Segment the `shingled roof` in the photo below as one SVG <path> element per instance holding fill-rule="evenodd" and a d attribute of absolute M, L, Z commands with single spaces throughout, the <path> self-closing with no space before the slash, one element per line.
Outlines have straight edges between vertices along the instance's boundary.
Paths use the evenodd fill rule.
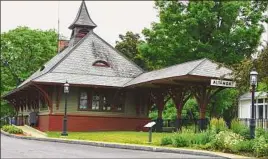
<path fill-rule="evenodd" d="M 78 12 L 75 19 L 71 25 L 70 24 L 69 29 L 73 29 L 76 26 L 86 26 L 94 28 L 97 26 L 92 20 L 89 15 L 86 5 L 84 0 L 83 0 L 81 4 Z"/>
<path fill-rule="evenodd" d="M 19 86 L 19 88 L 30 81 L 37 82 L 64 83 L 67 79 L 70 84 L 100 85 L 103 86 L 122 87 L 123 85 L 142 73 L 143 73 L 143 70 L 131 61 L 130 61 L 101 38 L 93 32 L 89 32 L 78 44 L 73 47 L 67 47 L 64 51 L 57 55 L 44 65 L 44 69 L 36 72 L 25 81 Z M 100 56 L 105 56 L 105 60 L 109 63 L 109 67 L 93 66 L 93 63 L 100 60 L 99 55 Z M 97 53 L 99 56 L 95 56 L 96 52 L 95 50 L 98 50 Z"/>
<path fill-rule="evenodd" d="M 213 78 L 232 79 L 231 75 L 230 75 L 232 71 L 229 69 L 225 67 L 219 67 L 219 65 L 218 64 L 213 62 L 208 59 L 205 58 L 203 59 L 187 62 L 169 67 L 158 70 L 153 71 L 142 74 L 129 82 L 123 86 L 137 85 L 136 84 L 144 83 L 161 79 L 165 79 L 175 77 L 190 75 L 201 77 Z"/>

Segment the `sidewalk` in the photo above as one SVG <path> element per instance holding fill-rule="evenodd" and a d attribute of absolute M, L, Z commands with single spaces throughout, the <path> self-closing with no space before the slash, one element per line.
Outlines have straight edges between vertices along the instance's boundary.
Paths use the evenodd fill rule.
<path fill-rule="evenodd" d="M 75 144 L 89 145 L 91 146 L 106 147 L 123 149 L 140 150 L 146 151 L 161 152 L 175 153 L 190 154 L 215 157 L 230 158 L 249 158 L 251 157 L 247 157 L 238 155 L 219 152 L 215 152 L 203 150 L 197 150 L 178 148 L 171 148 L 156 146 L 148 146 L 144 145 L 126 144 L 116 143 L 104 142 L 90 141 L 82 140 L 78 140 L 62 138 L 53 138 L 47 137 L 45 133 L 35 129 L 26 125 L 27 126 L 16 126 L 22 129 L 24 133 L 30 135 L 30 137 L 26 137 L 14 135 L 6 133 L 1 130 L 1 133 L 8 136 L 18 138 L 33 140 L 45 141 L 54 142 L 64 143 Z"/>
<path fill-rule="evenodd" d="M 47 137 L 46 133 L 40 131 L 29 126 L 26 125 L 22 126 L 15 126 L 23 130 L 24 134 L 26 134 L 26 135 L 38 138 L 47 138 Z"/>

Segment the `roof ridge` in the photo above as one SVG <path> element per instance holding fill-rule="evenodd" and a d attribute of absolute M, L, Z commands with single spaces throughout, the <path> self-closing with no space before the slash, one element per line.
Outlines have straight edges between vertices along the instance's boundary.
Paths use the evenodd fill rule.
<path fill-rule="evenodd" d="M 83 37 L 80 41 L 73 46 L 72 47 L 66 54 L 66 55 L 63 56 L 58 62 L 53 65 L 55 66 L 52 66 L 49 70 L 42 74 L 32 79 L 31 80 L 31 81 L 36 79 L 54 70 L 56 66 L 57 66 L 65 59 L 69 56 L 72 51 L 73 53 L 73 50 L 77 48 L 82 42 L 83 41 L 92 33 L 90 31 L 88 34 Z"/>
<path fill-rule="evenodd" d="M 189 63 L 194 62 L 201 60 L 205 60 L 203 59 L 196 59 L 198 60 L 189 61 L 178 64 L 173 65 L 166 67 L 165 67 L 158 69 L 146 72 L 143 73 L 148 73 L 152 72 L 166 69 L 172 67 L 179 66 L 180 65 Z"/>
<path fill-rule="evenodd" d="M 190 71 L 186 74 L 190 74 L 192 72 L 198 67 L 205 61 L 209 59 L 206 58 L 201 59 L 201 62 Z"/>
<path fill-rule="evenodd" d="M 64 74 L 68 74 L 79 75 L 86 75 L 84 76 L 91 75 L 98 76 L 111 77 L 125 78 L 133 79 L 136 77 L 131 77 L 117 76 L 109 76 L 105 75 L 93 74 L 85 74 L 73 73 L 59 72 L 51 72 L 49 73 L 54 73 L 59 74 L 57 73 L 61 74 L 60 73 Z"/>
<path fill-rule="evenodd" d="M 126 57 L 123 53 L 120 52 L 107 42 L 94 32 L 92 33 L 95 35 L 102 41 L 115 51 L 124 58 L 133 64 L 135 65 L 133 66 L 135 66 L 141 71 L 143 72 L 140 74 L 140 75 L 146 72 L 144 71 L 146 70 L 144 70 L 134 62 Z"/>

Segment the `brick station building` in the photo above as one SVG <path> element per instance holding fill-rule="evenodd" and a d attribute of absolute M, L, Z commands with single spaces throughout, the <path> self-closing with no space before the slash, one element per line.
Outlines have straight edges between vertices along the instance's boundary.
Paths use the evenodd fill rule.
<path fill-rule="evenodd" d="M 63 84 L 68 81 L 70 85 L 70 91 L 68 95 L 68 118 L 68 131 L 133 130 L 142 130 L 144 125 L 149 121 L 148 114 L 150 109 L 154 104 L 158 109 L 158 118 L 157 123 L 161 128 L 162 114 L 167 97 L 169 97 L 176 103 L 178 123 L 180 122 L 182 109 L 184 104 L 191 96 L 195 97 L 200 109 L 201 128 L 203 127 L 202 122 L 205 118 L 206 108 L 212 96 L 224 88 L 210 85 L 211 79 L 218 79 L 231 80 L 230 71 L 228 68 L 222 67 L 208 59 L 195 60 L 154 71 L 146 72 L 114 48 L 94 32 L 95 24 L 89 15 L 85 2 L 83 0 L 74 21 L 69 27 L 72 31 L 68 46 L 46 63 L 38 70 L 16 88 L 3 96 L 2 98 L 9 102 L 10 105 L 14 107 L 17 113 L 17 119 L 19 124 L 27 124 L 27 119 L 30 112 L 38 111 L 38 123 L 37 128 L 42 131 L 58 131 L 62 130 L 65 100 L 64 102 Z"/>

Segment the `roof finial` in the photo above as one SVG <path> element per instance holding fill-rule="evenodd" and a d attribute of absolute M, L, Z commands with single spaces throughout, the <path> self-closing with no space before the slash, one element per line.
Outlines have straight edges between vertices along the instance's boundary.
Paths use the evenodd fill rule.
<path fill-rule="evenodd" d="M 86 5 L 85 1 L 83 0 L 82 1 L 82 2 L 80 6 L 79 10 L 76 17 L 74 21 L 69 27 L 69 29 L 73 29 L 76 26 L 83 26 L 91 28 L 95 28 L 97 26 L 92 20 L 89 15 Z"/>

